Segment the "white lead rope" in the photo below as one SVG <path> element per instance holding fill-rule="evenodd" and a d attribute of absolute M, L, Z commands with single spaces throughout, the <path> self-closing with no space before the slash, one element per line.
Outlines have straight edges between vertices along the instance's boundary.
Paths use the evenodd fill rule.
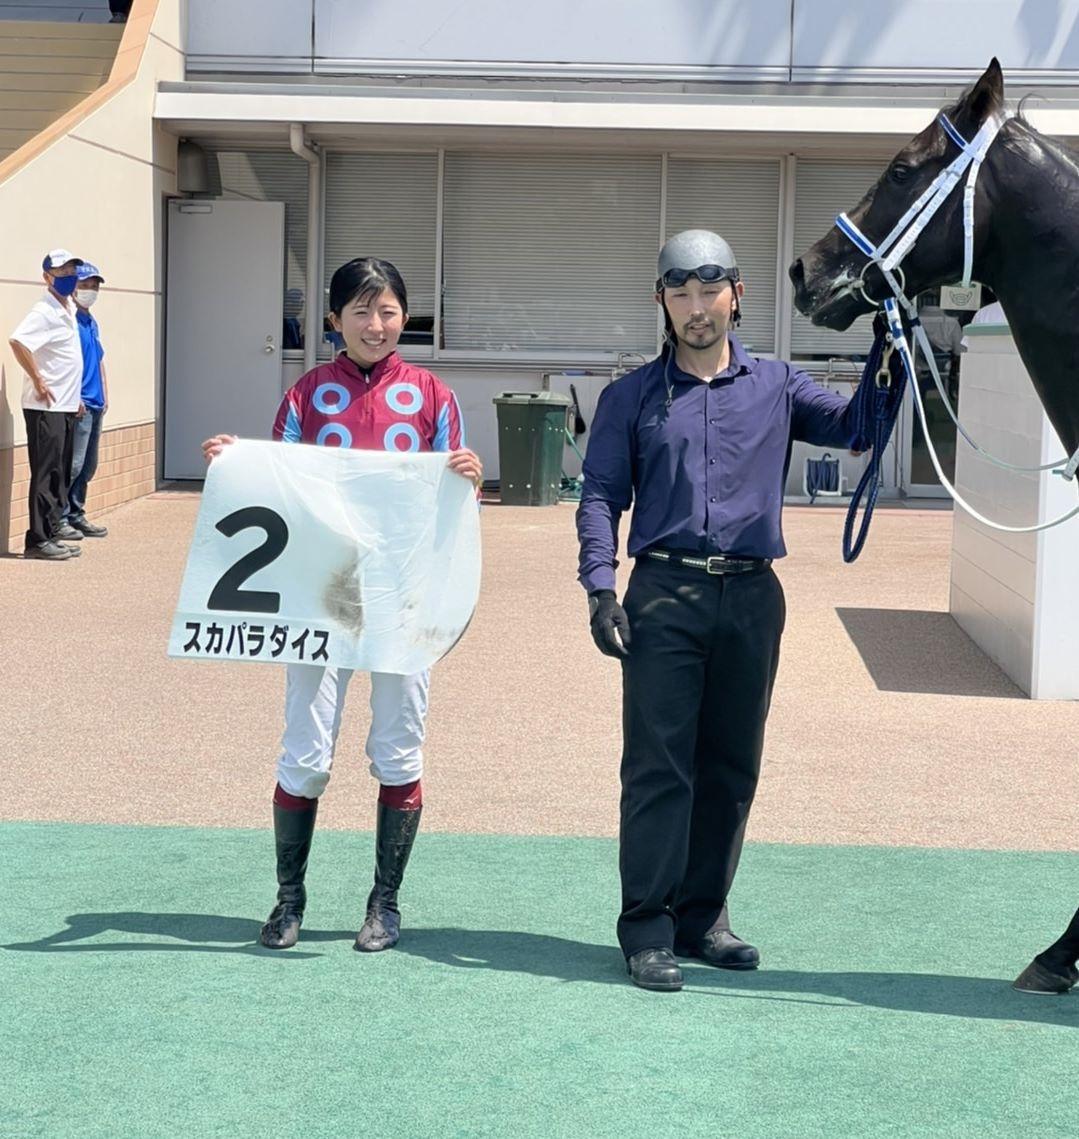
<path fill-rule="evenodd" d="M 898 351 L 906 373 L 930 458 L 938 479 L 955 502 L 970 515 L 988 527 L 999 531 L 1011 533 L 1033 533 L 1043 531 L 1065 522 L 1079 514 L 1079 504 L 1057 518 L 1047 522 L 1025 526 L 1012 526 L 996 522 L 983 515 L 966 500 L 944 473 L 930 434 L 925 407 L 915 373 L 912 355 L 904 334 L 898 306 L 895 299 L 889 298 L 883 303 L 894 346 Z"/>

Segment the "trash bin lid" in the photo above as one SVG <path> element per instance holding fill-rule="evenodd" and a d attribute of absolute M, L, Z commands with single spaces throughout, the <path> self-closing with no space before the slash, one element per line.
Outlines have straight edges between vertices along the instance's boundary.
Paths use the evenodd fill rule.
<path fill-rule="evenodd" d="M 573 402 L 570 397 L 561 393 L 550 391 L 528 391 L 522 392 L 506 391 L 498 394 L 492 401 L 496 404 L 514 404 L 543 403 L 550 405 L 569 407 Z"/>

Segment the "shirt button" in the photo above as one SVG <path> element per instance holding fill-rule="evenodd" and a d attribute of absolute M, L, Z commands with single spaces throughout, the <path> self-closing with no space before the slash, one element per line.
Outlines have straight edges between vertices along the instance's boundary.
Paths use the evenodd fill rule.
<path fill-rule="evenodd" d="M 710 424 L 715 425 L 718 423 L 718 419 L 712 417 L 709 421 Z"/>
<path fill-rule="evenodd" d="M 712 458 L 710 459 L 709 460 L 709 465 L 715 465 L 716 460 L 714 459 L 716 458 Z"/>
<path fill-rule="evenodd" d="M 714 503 L 717 501 L 716 497 L 714 496 L 713 495 L 710 499 L 711 502 Z"/>

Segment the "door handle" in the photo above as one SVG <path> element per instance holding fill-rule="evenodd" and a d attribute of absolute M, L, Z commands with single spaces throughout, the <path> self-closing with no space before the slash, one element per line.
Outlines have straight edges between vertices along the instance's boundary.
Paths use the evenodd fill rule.
<path fill-rule="evenodd" d="M 275 346 L 273 342 L 274 338 L 271 334 L 266 337 L 266 343 L 263 350 L 265 354 L 270 355 L 275 352 Z"/>

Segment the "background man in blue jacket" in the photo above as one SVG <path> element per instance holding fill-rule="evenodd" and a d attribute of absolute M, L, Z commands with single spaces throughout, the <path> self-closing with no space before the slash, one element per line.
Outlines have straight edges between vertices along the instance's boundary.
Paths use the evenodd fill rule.
<path fill-rule="evenodd" d="M 785 554 L 780 513 L 793 440 L 849 448 L 855 435 L 847 400 L 824 389 L 786 362 L 753 359 L 733 334 L 744 289 L 731 246 L 715 233 L 693 229 L 672 237 L 660 251 L 655 296 L 665 313 L 667 336 L 661 356 L 610 385 L 599 400 L 584 466 L 584 484 L 577 520 L 580 549 L 579 579 L 588 593 L 593 637 L 602 652 L 621 659 L 623 671 L 623 732 L 620 864 L 623 903 L 617 932 L 632 980 L 645 989 L 676 991 L 684 982 L 675 955 L 696 957 L 721 968 L 753 969 L 759 952 L 731 932 L 727 903 L 758 778 L 763 738 L 785 618 L 784 594 L 770 563 Z M 622 608 L 614 592 L 619 521 L 633 503 L 627 553 L 636 560 Z"/>
<path fill-rule="evenodd" d="M 98 324 L 90 310 L 97 300 L 104 280 L 99 268 L 85 261 L 77 270 L 78 284 L 74 293 L 83 364 L 80 408 L 76 421 L 70 482 L 68 490 L 68 511 L 63 536 L 69 539 L 107 536 L 107 528 L 90 522 L 85 514 L 88 485 L 97 471 L 102 420 L 108 407 L 108 392 L 103 349 L 101 345 Z"/>

